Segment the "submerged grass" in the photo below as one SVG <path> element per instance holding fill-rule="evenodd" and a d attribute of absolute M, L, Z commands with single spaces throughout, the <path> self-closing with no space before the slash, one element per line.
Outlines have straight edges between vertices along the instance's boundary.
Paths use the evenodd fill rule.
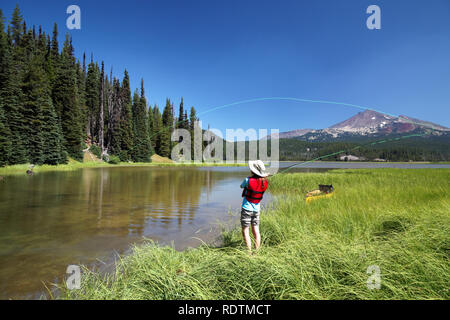
<path fill-rule="evenodd" d="M 222 247 L 203 246 L 179 252 L 170 247 L 162 247 L 151 242 L 134 248 L 134 253 L 119 260 L 114 275 L 102 275 L 84 270 L 81 289 L 72 291 L 62 288 L 61 298 L 70 299 L 449 299 L 450 253 L 450 169 L 361 169 L 357 170 L 336 170 L 325 173 L 280 174 L 271 178 L 270 191 L 278 196 L 275 205 L 261 214 L 262 247 L 257 254 L 249 255 L 246 251 L 238 229 L 223 233 Z M 317 188 L 318 183 L 335 185 L 336 196 L 306 204 L 304 200 L 304 192 Z M 372 290 L 367 287 L 367 267 L 377 264 L 381 271 L 381 288 Z"/>

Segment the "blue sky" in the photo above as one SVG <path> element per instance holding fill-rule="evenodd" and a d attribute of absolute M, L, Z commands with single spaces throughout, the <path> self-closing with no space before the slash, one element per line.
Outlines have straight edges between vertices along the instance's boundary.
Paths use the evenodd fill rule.
<path fill-rule="evenodd" d="M 53 23 L 58 22 L 61 45 L 66 31 L 72 35 L 77 57 L 93 52 L 95 60 L 104 60 L 108 71 L 112 65 L 114 75 L 122 78 L 124 68 L 129 71 L 133 87 L 138 87 L 140 79 L 144 78 L 147 97 L 150 103 L 163 107 L 166 97 L 173 99 L 177 111 L 181 95 L 186 107 L 195 106 L 199 113 L 214 107 L 247 99 L 266 97 L 291 97 L 316 100 L 328 100 L 361 105 L 395 115 L 401 114 L 435 122 L 450 127 L 450 0 L 395 1 L 363 0 L 276 1 L 218 0 L 105 1 L 25 0 L 18 1 L 0 0 L 0 6 L 8 21 L 17 2 L 28 26 L 41 24 L 46 32 L 51 32 Z M 283 131 L 301 128 L 324 128 L 349 117 L 361 110 L 344 106 L 271 100 L 233 106 L 205 114 L 201 116 L 204 128 L 209 124 L 215 128 L 278 128 Z M 66 7 L 75 3 L 81 7 L 81 30 L 67 30 L 66 25 Z M 381 30 L 369 30 L 366 26 L 366 9 L 371 3 L 381 7 Z"/>

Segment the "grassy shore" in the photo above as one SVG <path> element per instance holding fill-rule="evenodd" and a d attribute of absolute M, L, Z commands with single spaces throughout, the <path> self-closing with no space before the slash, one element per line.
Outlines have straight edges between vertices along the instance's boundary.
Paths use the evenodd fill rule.
<path fill-rule="evenodd" d="M 121 162 L 117 164 L 110 164 L 106 162 L 91 161 L 81 162 L 71 159 L 69 159 L 68 163 L 54 166 L 52 165 L 38 165 L 33 168 L 34 173 L 53 171 L 70 171 L 85 168 L 117 167 L 126 167 L 130 166 L 145 167 L 181 167 L 186 166 L 195 167 L 228 166 L 247 166 L 247 163 L 212 163 L 186 162 L 182 163 L 172 162 L 152 162 L 148 163 L 140 162 Z M 30 169 L 30 164 L 21 164 L 19 165 L 13 165 L 2 167 L 0 167 L 0 176 L 17 175 L 21 175 L 26 174 L 26 171 Z M 397 163 L 428 163 L 432 164 L 431 162 L 394 162 Z M 435 162 L 434 164 L 450 164 L 450 162 Z M 279 161 L 282 162 L 294 162 L 292 161 Z M 343 162 L 335 162 L 339 164 Z M 315 162 L 321 162 L 320 160 Z M 375 163 L 381 163 L 380 161 Z"/>
<path fill-rule="evenodd" d="M 161 247 L 151 243 L 136 247 L 133 253 L 118 262 L 115 274 L 104 276 L 84 270 L 80 290 L 63 290 L 61 298 L 72 299 L 449 299 L 450 254 L 450 199 L 448 195 L 450 176 L 449 169 L 362 169 L 358 170 L 335 170 L 325 173 L 280 174 L 271 178 L 270 191 L 279 195 L 273 207 L 262 211 L 261 218 L 262 246 L 257 254 L 249 255 L 244 248 L 239 228 L 222 234 L 224 244 L 220 247 L 205 246 L 180 252 L 168 247 Z M 334 184 L 336 191 L 335 196 L 306 204 L 303 196 L 306 191 L 317 188 L 318 183 Z M 381 288 L 370 290 L 367 286 L 367 268 L 373 265 L 379 266 L 381 273 Z"/>
<path fill-rule="evenodd" d="M 117 167 L 127 167 L 131 166 L 146 167 L 179 167 L 186 166 L 195 167 L 218 166 L 247 166 L 246 163 L 231 164 L 219 163 L 198 163 L 194 162 L 188 163 L 189 162 L 181 163 L 167 163 L 153 162 L 149 163 L 139 162 L 121 162 L 118 164 L 110 164 L 106 162 L 97 162 L 93 161 L 87 162 L 80 162 L 70 159 L 68 163 L 54 166 L 50 165 L 44 165 L 36 166 L 32 169 L 34 173 L 53 171 L 70 171 L 85 168 Z M 0 167 L 0 176 L 15 175 L 24 175 L 29 168 L 30 170 L 30 164 L 21 164 L 19 165 L 15 165 Z"/>

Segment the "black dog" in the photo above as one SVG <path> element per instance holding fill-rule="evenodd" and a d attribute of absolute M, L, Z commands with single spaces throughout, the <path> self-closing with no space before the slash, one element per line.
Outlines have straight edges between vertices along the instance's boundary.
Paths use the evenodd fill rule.
<path fill-rule="evenodd" d="M 330 193 L 334 191 L 333 185 L 319 185 L 319 190 L 324 193 Z"/>

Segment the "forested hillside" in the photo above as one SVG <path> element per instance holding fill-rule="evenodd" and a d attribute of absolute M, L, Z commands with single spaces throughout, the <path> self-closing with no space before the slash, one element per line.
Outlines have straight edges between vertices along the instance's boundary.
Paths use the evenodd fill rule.
<path fill-rule="evenodd" d="M 61 50 L 58 41 L 58 28 L 56 24 L 51 35 L 43 31 L 41 27 L 28 27 L 21 14 L 20 10 L 17 6 L 12 15 L 12 20 L 8 24 L 0 9 L 0 166 L 26 163 L 55 165 L 68 162 L 68 157 L 82 161 L 84 150 L 90 147 L 96 150 L 99 156 L 109 158 L 114 156 L 122 161 L 149 162 L 151 155 L 155 152 L 162 156 L 170 156 L 172 144 L 170 138 L 172 130 L 177 127 L 193 130 L 194 123 L 197 119 L 194 107 L 191 108 L 189 116 L 181 101 L 177 118 L 173 102 L 167 99 L 162 114 L 157 105 L 149 106 L 145 96 L 143 81 L 141 79 L 141 88 L 133 93 L 130 88 L 130 76 L 125 69 L 121 81 L 106 71 L 104 62 L 99 63 L 90 56 L 87 62 L 84 54 L 81 62 L 74 57 L 74 47 L 71 37 L 67 34 Z"/>
<path fill-rule="evenodd" d="M 360 139 L 356 141 L 310 142 L 297 139 L 280 139 L 279 145 L 280 151 L 280 160 L 295 160 L 304 161 L 326 156 L 323 160 L 340 160 L 341 155 L 353 155 L 368 160 L 383 159 L 389 161 L 450 161 L 450 135 L 446 133 L 439 136 L 430 135 L 418 136 L 400 136 L 400 135 Z"/>

